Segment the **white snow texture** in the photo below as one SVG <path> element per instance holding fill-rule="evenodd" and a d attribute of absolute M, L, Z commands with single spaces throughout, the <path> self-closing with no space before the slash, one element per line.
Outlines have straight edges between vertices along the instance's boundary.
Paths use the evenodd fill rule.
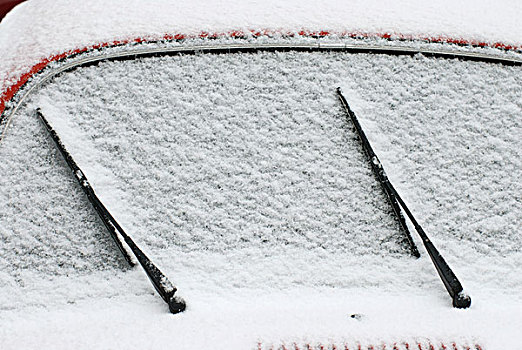
<path fill-rule="evenodd" d="M 266 53 L 196 54 L 102 63 L 61 74 L 35 92 L 13 118 L 8 134 L 0 145 L 0 349 L 122 348 L 251 349 L 289 344 L 392 344 L 396 342 L 479 344 L 485 349 L 518 348 L 522 308 L 521 156 L 522 74 L 520 67 L 434 58 L 342 53 Z M 522 29 L 516 22 L 522 11 L 518 2 L 501 2 L 492 9 L 486 2 L 408 1 L 389 3 L 378 1 L 325 4 L 307 1 L 273 2 L 147 2 L 124 1 L 79 3 L 59 0 L 50 4 L 32 0 L 17 7 L 0 25 L 0 79 L 6 87 L 42 57 L 103 41 L 178 32 L 191 33 L 251 28 L 389 31 L 422 35 L 444 35 L 518 44 Z M 408 243 L 372 171 L 356 134 L 334 91 L 341 86 L 392 181 L 474 300 L 471 310 L 455 310 L 425 250 L 419 260 L 409 254 Z M 110 212 L 172 281 L 188 304 L 187 312 L 172 316 L 139 268 L 130 270 L 34 112 L 40 106 Z M 316 40 L 282 37 L 262 40 L 293 43 Z M 35 16 L 41 19 L 30 29 L 21 24 Z M 189 40 L 181 45 L 210 43 L 204 40 Z"/>

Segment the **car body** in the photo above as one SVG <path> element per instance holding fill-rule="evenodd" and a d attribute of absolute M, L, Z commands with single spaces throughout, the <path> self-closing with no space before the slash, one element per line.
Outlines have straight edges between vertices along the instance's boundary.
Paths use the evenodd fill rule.
<path fill-rule="evenodd" d="M 182 6 L 165 0 L 153 5 L 122 1 L 81 4 L 60 0 L 43 10 L 37 1 L 29 1 L 0 25 L 0 46 L 6 56 L 0 65 L 2 87 L 0 163 L 2 295 L 0 348 L 142 348 L 166 346 L 182 349 L 300 349 L 414 348 L 498 349 L 517 346 L 522 304 L 520 297 L 520 170 L 520 45 L 516 10 L 501 22 L 502 10 L 485 13 L 486 3 L 458 26 L 459 10 L 433 17 L 447 2 L 393 5 L 386 11 L 377 11 L 383 3 L 322 5 L 310 2 L 232 4 L 200 2 Z M 372 171 L 371 163 L 385 167 L 389 179 L 472 298 L 471 309 L 455 309 L 431 260 L 437 260 L 408 223 L 421 257 L 416 259 L 386 193 Z M 188 305 L 186 311 L 172 316 L 139 268 L 129 268 L 108 233 L 116 221 L 175 286 Z M 340 86 L 380 160 L 369 159 L 335 90 Z M 35 112 L 39 107 L 80 169 L 70 170 Z M 98 199 L 81 193 L 87 177 Z M 26 29 L 25 18 L 33 18 L 41 30 Z M 114 218 L 103 220 L 100 202 Z"/>

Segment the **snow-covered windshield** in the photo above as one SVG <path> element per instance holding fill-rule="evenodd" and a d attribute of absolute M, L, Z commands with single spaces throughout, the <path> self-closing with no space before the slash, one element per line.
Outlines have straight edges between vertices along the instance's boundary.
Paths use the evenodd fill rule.
<path fill-rule="evenodd" d="M 357 54 L 296 52 L 168 57 L 104 63 L 63 74 L 36 94 L 24 111 L 2 149 L 7 161 L 2 164 L 3 181 L 20 186 L 1 186 L 13 200 L 3 211 L 4 233 L 13 230 L 42 239 L 42 250 L 62 248 L 69 259 L 80 258 L 85 264 L 85 249 L 94 245 L 106 246 L 91 239 L 71 240 L 71 231 L 77 237 L 95 237 L 102 231 L 31 110 L 38 105 L 52 121 L 90 179 L 97 192 L 133 236 L 164 256 L 232 254 L 242 262 L 252 254 L 262 257 L 293 252 L 293 261 L 284 264 L 305 264 L 313 250 L 342 259 L 383 257 L 408 255 L 408 250 L 391 210 L 334 92 L 341 85 L 356 109 L 389 174 L 428 229 L 450 255 L 459 255 L 464 246 L 473 260 L 476 254 L 508 254 L 518 250 L 522 239 L 509 234 L 517 229 L 512 207 L 516 207 L 519 172 L 519 140 L 520 82 L 519 68 L 449 60 Z M 39 259 L 27 251 L 10 263 L 11 267 L 26 264 L 25 259 Z M 87 256 L 101 263 L 104 250 L 95 249 Z M 40 269 L 47 264 L 59 270 L 54 258 L 39 262 Z M 20 206 L 25 207 L 23 215 L 6 214 Z M 35 143 L 29 152 L 21 138 Z M 173 268 L 185 259 L 171 260 Z M 319 283 L 309 278 L 301 283 Z M 339 272 L 330 270 L 331 279 Z"/>
<path fill-rule="evenodd" d="M 194 300 L 199 293 L 217 296 L 246 288 L 265 291 L 332 287 L 350 290 L 380 288 L 386 291 L 426 289 L 444 291 L 428 260 L 413 263 L 408 244 L 334 91 L 341 86 L 392 180 L 441 251 L 458 269 L 468 288 L 495 288 L 495 276 L 521 258 L 522 235 L 518 234 L 522 211 L 520 198 L 522 83 L 520 67 L 432 58 L 340 53 L 262 53 L 161 57 L 103 63 L 62 74 L 36 92 L 14 118 L 8 135 L 0 146 L 0 192 L 9 200 L 0 203 L 0 283 L 15 291 L 30 280 L 41 290 L 46 290 L 50 276 L 68 288 L 67 299 L 116 294 L 129 282 L 135 294 L 150 292 L 138 277 L 127 283 L 120 278 L 124 264 L 108 234 L 33 112 L 40 106 L 93 185 L 98 195 L 125 229 Z M 45 292 L 25 299 L 31 304 L 63 302 L 57 294 Z M 522 284 L 519 276 L 509 280 L 516 291 Z M 76 287 L 85 281 L 94 287 L 88 291 Z M 112 277 L 100 272 L 110 270 Z M 6 294 L 6 300 L 17 298 Z"/>

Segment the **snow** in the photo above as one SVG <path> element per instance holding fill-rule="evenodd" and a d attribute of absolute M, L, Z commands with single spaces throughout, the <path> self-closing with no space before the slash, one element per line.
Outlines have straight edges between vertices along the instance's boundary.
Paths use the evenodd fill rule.
<path fill-rule="evenodd" d="M 335 86 L 342 85 L 377 151 L 417 216 L 472 295 L 479 331 L 448 332 L 444 327 L 426 334 L 460 340 L 476 337 L 484 344 L 488 339 L 479 335 L 488 328 L 488 312 L 481 313 L 481 304 L 500 298 L 512 299 L 513 317 L 520 308 L 520 278 L 515 267 L 520 259 L 520 235 L 506 234 L 516 232 L 521 211 L 504 209 L 519 206 L 516 191 L 521 159 L 510 154 L 520 148 L 515 114 L 517 88 L 520 84 L 519 68 L 499 67 L 486 64 L 404 57 L 340 54 L 252 54 L 180 56 L 101 64 L 62 75 L 40 90 L 15 119 L 1 150 L 3 181 L 19 186 L 0 186 L 11 202 L 2 211 L 3 235 L 17 251 L 1 255 L 8 266 L 6 298 L 13 331 L 8 339 L 17 339 L 17 311 L 48 309 L 45 318 L 60 312 L 66 320 L 81 305 L 115 303 L 116 315 L 135 303 L 150 303 L 160 316 L 166 311 L 141 272 L 122 270 L 123 263 L 76 183 L 33 113 L 37 105 L 42 108 L 108 208 L 178 287 L 189 306 L 182 329 L 195 333 L 202 316 L 211 324 L 223 323 L 232 330 L 234 323 L 212 307 L 223 303 L 231 308 L 245 308 L 236 317 L 244 317 L 263 295 L 277 308 L 296 295 L 338 306 L 337 317 L 351 313 L 343 295 L 358 295 L 366 301 L 381 298 L 381 313 L 391 312 L 385 301 L 397 298 L 403 313 L 419 313 L 418 307 L 404 302 L 403 292 L 432 313 L 449 307 L 449 300 L 427 257 L 415 261 L 398 241 L 400 233 L 360 146 L 335 95 Z M 285 327 L 267 331 L 266 326 L 243 325 L 246 335 L 231 348 L 255 346 L 257 331 L 264 342 L 308 336 L 311 341 L 330 336 L 339 340 L 383 338 L 386 331 L 373 317 L 362 333 L 343 333 L 344 328 L 334 331 L 335 320 L 324 306 L 312 310 L 324 331 Z M 228 343 L 228 337 L 196 335 L 189 340 L 175 337 L 168 340 L 180 348 L 205 348 L 199 342 Z M 474 115 L 461 113 L 461 100 L 485 93 L 491 85 L 497 89 L 486 99 L 475 100 Z M 385 339 L 413 337 L 427 331 L 409 324 L 410 330 L 400 329 Z M 301 309 L 303 301 L 289 304 L 290 310 L 276 317 L 288 325 Z M 434 95 L 439 99 L 417 106 L 427 115 L 420 121 L 410 104 Z M 482 222 L 482 231 L 472 225 L 498 206 L 497 220 Z M 450 89 L 455 73 L 461 71 L 466 89 Z M 474 188 L 474 166 L 483 165 L 481 186 Z M 482 207 L 482 192 L 491 194 L 490 207 Z M 501 273 L 509 276 L 501 287 L 494 276 Z M 477 137 L 472 119 L 481 126 L 483 137 Z M 458 161 L 447 166 L 448 149 Z M 454 208 L 467 204 L 467 218 Z M 459 192 L 470 194 L 466 204 L 459 201 Z M 158 327 L 169 327 L 170 318 L 159 321 Z M 498 167 L 486 159 L 502 160 L 504 167 Z M 469 158 L 469 146 L 481 151 Z M 33 251 L 18 249 L 29 242 Z M 13 214 L 26 206 L 23 216 Z M 497 133 L 496 123 L 502 124 L 502 133 Z M 49 291 L 49 283 L 62 289 Z M 492 146 L 488 135 L 497 137 Z M 268 307 L 262 318 L 274 311 Z M 26 140 L 36 143 L 28 149 Z M 451 179 L 452 186 L 439 179 Z"/>
<path fill-rule="evenodd" d="M 159 308 L 150 307 L 144 299 L 136 298 L 122 301 L 117 298 L 109 302 L 101 300 L 73 305 L 66 311 L 45 313 L 37 312 L 27 315 L 23 325 L 15 321 L 15 332 L 12 339 L 17 341 L 5 344 L 27 348 L 66 348 L 72 345 L 78 348 L 145 348 L 169 345 L 178 349 L 203 348 L 238 348 L 257 349 L 257 340 L 266 345 L 265 349 L 272 344 L 319 343 L 354 344 L 353 336 L 364 344 L 398 341 L 397 334 L 404 334 L 402 339 L 411 343 L 427 340 L 424 335 L 429 334 L 432 344 L 462 340 L 463 344 L 472 344 L 480 340 L 484 348 L 492 348 L 476 337 L 467 333 L 470 329 L 481 330 L 481 338 L 491 335 L 508 338 L 513 335 L 513 327 L 521 324 L 507 325 L 504 321 L 488 323 L 495 330 L 478 328 L 485 320 L 479 320 L 476 310 L 456 313 L 446 307 L 434 308 L 431 302 L 422 298 L 382 297 L 377 294 L 363 295 L 356 293 L 328 294 L 305 290 L 307 298 L 299 295 L 277 292 L 269 296 L 250 294 L 242 298 L 233 295 L 228 298 L 211 298 L 219 304 L 211 304 L 203 299 L 191 312 L 176 316 L 167 315 Z M 497 321 L 514 305 L 509 302 L 500 306 L 482 308 L 481 312 L 496 316 Z M 350 315 L 364 307 L 365 313 L 361 320 L 352 319 Z M 212 308 L 215 316 L 210 319 L 208 313 L 201 314 L 198 310 Z M 183 326 L 188 323 L 198 324 L 200 328 L 189 331 Z M 402 305 L 414 305 L 418 310 L 402 311 Z M 435 313 L 433 317 L 426 317 L 425 308 Z M 341 307 L 332 300 L 343 300 Z M 379 335 L 375 336 L 375 329 L 379 329 Z M 370 295 L 372 303 L 366 303 Z M 177 337 L 180 342 L 172 343 Z M 252 297 L 258 302 L 252 304 Z M 41 323 L 43 317 L 47 322 Z"/>
<path fill-rule="evenodd" d="M 50 55 L 105 42 L 138 38 L 161 38 L 166 34 L 178 34 L 196 35 L 203 31 L 217 33 L 238 30 L 274 30 L 282 33 L 303 30 L 327 30 L 335 32 L 393 33 L 418 37 L 442 37 L 489 42 L 500 42 L 517 46 L 521 45 L 522 28 L 519 24 L 522 6 L 518 1 L 498 1 L 493 4 L 489 1 L 409 0 L 386 2 L 381 0 L 320 2 L 316 1 L 290 0 L 283 3 L 274 0 L 258 1 L 235 1 L 227 0 L 215 1 L 199 0 L 181 3 L 165 0 L 157 0 L 152 2 L 116 0 L 110 2 L 95 0 L 81 3 L 71 0 L 58 0 L 51 3 L 35 0 L 30 0 L 18 6 L 0 22 L 0 76 L 1 90 L 12 84 L 33 65 Z"/>
<path fill-rule="evenodd" d="M 335 53 L 289 53 L 245 54 L 162 57 L 112 63 L 108 62 L 63 74 L 36 91 L 14 117 L 7 136 L 0 146 L 0 349 L 129 348 L 172 347 L 178 349 L 228 348 L 244 349 L 292 344 L 375 344 L 401 342 L 480 344 L 486 349 L 517 348 L 522 309 L 520 268 L 522 239 L 520 114 L 522 110 L 520 67 L 414 57 Z M 71 4 L 60 0 L 43 11 L 35 0 L 18 6 L 0 25 L 1 73 L 7 83 L 42 57 L 102 41 L 175 32 L 193 33 L 248 28 L 360 30 L 442 35 L 518 43 L 520 5 L 502 1 L 492 12 L 487 4 L 405 2 L 390 4 L 381 12 L 382 2 L 339 3 L 335 11 L 316 3 L 195 3 L 188 4 L 123 2 L 74 4 L 79 17 L 71 17 Z M 391 179 L 474 300 L 471 310 L 454 310 L 426 252 L 418 261 L 410 256 L 405 241 L 334 91 L 341 86 Z M 189 307 L 183 315 L 171 315 L 140 269 L 129 269 L 36 116 L 34 108 L 41 107 L 112 214 L 178 288 Z M 33 36 L 20 26 L 28 16 L 41 15 L 46 12 Z M 260 40 L 295 42 L 312 39 L 278 38 Z M 445 17 L 430 15 L 446 7 Z M 13 32 L 21 39 L 12 44 Z"/>

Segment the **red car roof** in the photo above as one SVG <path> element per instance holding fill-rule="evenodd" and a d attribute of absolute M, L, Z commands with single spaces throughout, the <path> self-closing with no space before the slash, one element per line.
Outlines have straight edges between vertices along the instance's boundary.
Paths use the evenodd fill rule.
<path fill-rule="evenodd" d="M 26 0 L 0 0 L 0 22 L 6 14 L 13 8 L 18 4 Z"/>

